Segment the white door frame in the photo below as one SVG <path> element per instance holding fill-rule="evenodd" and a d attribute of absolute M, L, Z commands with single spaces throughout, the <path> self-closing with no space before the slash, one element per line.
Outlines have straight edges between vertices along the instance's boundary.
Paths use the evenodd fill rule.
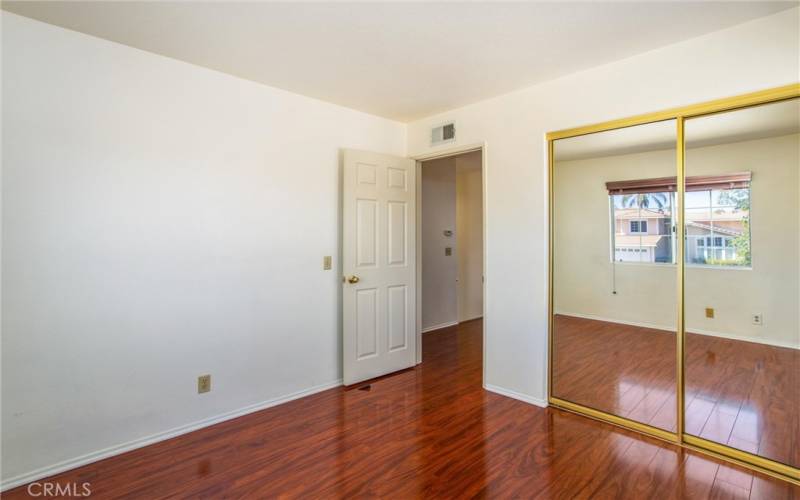
<path fill-rule="evenodd" d="M 421 223 L 422 207 L 421 199 L 422 163 L 428 161 L 455 156 L 475 151 L 481 151 L 482 201 L 482 217 L 483 221 L 482 234 L 483 256 L 483 312 L 482 335 L 483 355 L 482 366 L 483 374 L 482 379 L 485 383 L 486 357 L 486 315 L 488 296 L 486 289 L 486 285 L 488 278 L 487 257 L 488 253 L 487 238 L 487 207 L 488 203 L 487 196 L 487 146 L 485 142 L 444 149 L 423 155 L 411 156 L 410 158 L 416 161 L 417 174 L 416 179 L 416 251 L 417 255 L 416 264 L 416 308 L 417 364 L 422 363 L 422 319 L 422 285 L 422 253 L 421 249 L 422 237 L 421 233 L 422 227 Z"/>

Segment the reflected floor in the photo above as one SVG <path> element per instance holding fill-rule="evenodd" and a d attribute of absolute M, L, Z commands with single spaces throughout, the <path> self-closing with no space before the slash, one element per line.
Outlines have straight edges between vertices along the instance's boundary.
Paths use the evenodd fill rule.
<path fill-rule="evenodd" d="M 553 396 L 661 428 L 674 431 L 676 424 L 675 374 L 676 350 L 674 333 L 664 331 L 561 315 L 556 315 L 554 327 Z"/>
<path fill-rule="evenodd" d="M 798 350 L 687 333 L 686 344 L 686 432 L 795 466 L 800 466 L 800 354 Z M 553 369 L 554 396 L 668 430 L 675 431 L 675 333 L 622 324 L 556 315 Z"/>

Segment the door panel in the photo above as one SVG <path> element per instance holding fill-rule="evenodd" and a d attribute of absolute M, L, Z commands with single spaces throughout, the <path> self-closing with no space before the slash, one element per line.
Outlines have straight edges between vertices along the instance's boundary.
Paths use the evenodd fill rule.
<path fill-rule="evenodd" d="M 416 214 L 414 186 L 416 169 L 414 160 L 362 151 L 344 150 L 343 161 L 343 349 L 344 382 L 348 385 L 413 366 L 416 360 L 415 316 L 416 312 L 415 230 Z"/>
<path fill-rule="evenodd" d="M 408 306 L 407 289 L 406 285 L 396 285 L 388 288 L 389 298 L 389 319 L 388 323 L 389 329 L 388 335 L 389 341 L 389 350 L 393 351 L 406 348 L 407 344 L 407 324 L 406 319 Z"/>
<path fill-rule="evenodd" d="M 371 289 L 362 289 L 356 291 L 356 314 L 357 360 L 363 359 L 377 355 L 378 347 L 378 290 L 373 288 Z"/>
<path fill-rule="evenodd" d="M 388 215 L 389 226 L 388 231 L 389 245 L 388 265 L 404 266 L 406 262 L 407 246 L 406 242 L 407 228 L 407 206 L 405 202 L 391 201 L 388 203 L 389 217 Z"/>
<path fill-rule="evenodd" d="M 375 267 L 377 263 L 376 259 L 378 250 L 378 202 L 374 199 L 357 199 L 357 214 L 356 227 L 357 253 L 356 264 L 358 268 L 371 267 Z"/>

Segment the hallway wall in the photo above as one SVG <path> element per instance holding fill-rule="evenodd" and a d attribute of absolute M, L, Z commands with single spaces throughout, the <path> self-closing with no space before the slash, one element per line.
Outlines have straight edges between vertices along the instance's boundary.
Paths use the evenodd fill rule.
<path fill-rule="evenodd" d="M 482 184 L 481 151 L 424 162 L 422 168 L 421 240 L 422 254 L 422 331 L 435 329 L 482 316 L 483 306 L 483 288 L 482 283 L 483 263 Z M 447 247 L 453 249 L 450 257 L 444 253 Z M 452 237 L 444 236 L 445 229 L 453 232 Z"/>
<path fill-rule="evenodd" d="M 456 157 L 456 236 L 458 252 L 457 317 L 459 322 L 477 318 L 483 316 L 483 221 L 481 151 L 477 151 Z"/>
<path fill-rule="evenodd" d="M 456 228 L 456 162 L 453 156 L 423 163 L 421 170 L 422 179 L 421 208 L 422 213 L 421 218 L 422 277 L 420 286 L 422 310 L 422 332 L 455 324 L 457 320 L 457 288 L 458 270 Z M 453 231 L 453 236 L 447 237 L 442 233 L 446 230 Z M 445 247 L 449 247 L 453 250 L 450 256 L 445 255 Z"/>

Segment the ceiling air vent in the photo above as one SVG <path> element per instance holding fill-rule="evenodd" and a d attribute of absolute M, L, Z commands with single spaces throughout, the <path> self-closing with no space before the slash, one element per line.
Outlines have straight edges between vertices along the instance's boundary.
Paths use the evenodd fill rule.
<path fill-rule="evenodd" d="M 431 145 L 435 145 L 447 143 L 455 141 L 455 122 L 450 122 L 431 128 Z"/>

